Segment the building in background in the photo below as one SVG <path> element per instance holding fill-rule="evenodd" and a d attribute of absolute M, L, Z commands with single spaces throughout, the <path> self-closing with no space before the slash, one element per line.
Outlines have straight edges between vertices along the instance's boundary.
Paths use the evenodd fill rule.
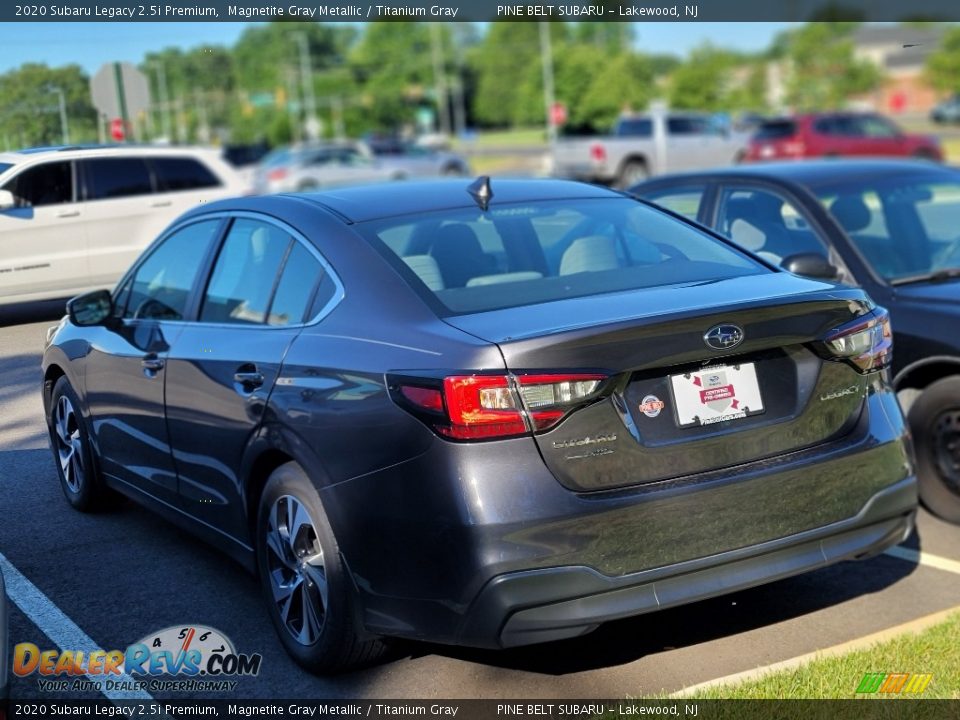
<path fill-rule="evenodd" d="M 943 24 L 931 24 L 923 26 L 864 24 L 854 33 L 855 57 L 869 61 L 878 66 L 885 76 L 884 84 L 876 91 L 857 100 L 857 104 L 879 111 L 892 114 L 926 114 L 942 97 L 924 78 L 924 68 L 928 57 L 939 48 L 945 29 Z"/>

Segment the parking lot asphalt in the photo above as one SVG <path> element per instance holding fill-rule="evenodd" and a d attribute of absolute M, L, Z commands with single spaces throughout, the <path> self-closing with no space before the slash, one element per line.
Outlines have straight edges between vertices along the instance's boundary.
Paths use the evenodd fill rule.
<path fill-rule="evenodd" d="M 240 680 L 231 697 L 272 699 L 321 698 L 367 699 L 394 698 L 626 698 L 667 692 L 830 647 L 960 604 L 960 573 L 888 555 L 857 563 L 844 563 L 798 577 L 676 609 L 608 624 L 584 638 L 509 651 L 495 652 L 412 643 L 397 644 L 392 661 L 363 671 L 329 678 L 317 678 L 300 670 L 285 654 L 275 636 L 254 578 L 226 557 L 130 502 L 104 515 L 82 515 L 70 509 L 61 493 L 46 437 L 39 391 L 39 363 L 46 329 L 55 323 L 61 305 L 49 304 L 0 315 L 0 555 L 42 593 L 42 608 L 15 596 L 11 609 L 11 643 L 27 642 L 52 650 L 59 623 L 70 622 L 103 649 L 121 649 L 154 632 L 174 625 L 201 624 L 221 630 L 241 652 L 264 655 L 260 675 Z M 917 531 L 904 547 L 960 562 L 960 530 L 921 512 Z M 36 677 L 12 678 L 11 695 L 15 699 L 80 697 L 84 694 L 40 692 Z M 176 698 L 217 696 L 185 692 L 165 696 Z"/>

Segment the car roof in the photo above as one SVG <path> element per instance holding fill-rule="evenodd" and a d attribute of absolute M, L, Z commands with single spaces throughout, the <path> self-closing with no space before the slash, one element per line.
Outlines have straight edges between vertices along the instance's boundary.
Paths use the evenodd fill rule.
<path fill-rule="evenodd" d="M 847 181 L 875 180 L 879 178 L 892 177 L 909 173 L 941 174 L 945 176 L 958 177 L 957 169 L 923 160 L 909 160 L 874 159 L 852 160 L 839 158 L 833 159 L 763 163 L 753 163 L 699 172 L 691 172 L 654 178 L 638 186 L 654 186 L 667 181 L 674 186 L 683 180 L 728 179 L 734 178 L 786 182 L 810 186 L 830 185 Z"/>
<path fill-rule="evenodd" d="M 371 184 L 296 195 L 301 199 L 326 207 L 350 222 L 360 222 L 402 215 L 434 212 L 476 206 L 476 202 L 467 190 L 475 179 L 446 179 L 411 182 L 407 181 Z M 500 204 L 571 199 L 624 197 L 621 193 L 589 184 L 571 181 L 548 179 L 505 179 L 494 178 L 489 182 L 492 195 L 490 206 L 494 210 Z"/>
<path fill-rule="evenodd" d="M 91 144 L 89 145 L 65 145 L 27 148 L 19 150 L 0 153 L 0 162 L 14 164 L 19 164 L 48 156 L 67 156 L 72 157 L 88 155 L 99 156 L 122 155 L 148 155 L 155 156 L 192 154 L 219 155 L 221 150 L 217 148 L 198 146 L 181 146 L 138 144 L 119 144 L 105 145 Z"/>

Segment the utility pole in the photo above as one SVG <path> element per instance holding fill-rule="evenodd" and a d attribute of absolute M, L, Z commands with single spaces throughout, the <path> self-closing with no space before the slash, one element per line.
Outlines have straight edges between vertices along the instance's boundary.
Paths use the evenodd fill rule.
<path fill-rule="evenodd" d="M 553 71 L 552 48 L 550 34 L 550 23 L 545 21 L 539 22 L 542 67 L 546 124 L 548 141 L 551 147 L 556 143 L 556 128 L 552 120 L 552 109 L 555 101 L 554 92 L 554 76 Z"/>
<path fill-rule="evenodd" d="M 429 24 L 435 91 L 437 103 L 437 110 L 440 122 L 440 131 L 445 135 L 450 135 L 449 100 L 444 69 L 442 44 L 439 23 L 434 22 Z"/>
<path fill-rule="evenodd" d="M 70 145 L 70 139 L 64 91 L 60 88 L 54 86 L 50 88 L 50 92 L 58 95 L 59 110 L 62 138 L 63 145 Z"/>
<path fill-rule="evenodd" d="M 307 38 L 306 34 L 302 32 L 295 32 L 300 50 L 300 69 L 305 111 L 304 129 L 308 140 L 317 140 L 319 135 L 319 123 L 316 116 L 316 103 L 313 86 L 313 76 Z"/>
<path fill-rule="evenodd" d="M 160 94 L 161 114 L 161 122 L 162 132 L 167 141 L 170 142 L 172 138 L 172 133 L 170 115 L 171 110 L 167 83 L 164 65 L 162 61 L 156 60 L 151 63 L 155 68 L 157 73 L 158 89 Z"/>

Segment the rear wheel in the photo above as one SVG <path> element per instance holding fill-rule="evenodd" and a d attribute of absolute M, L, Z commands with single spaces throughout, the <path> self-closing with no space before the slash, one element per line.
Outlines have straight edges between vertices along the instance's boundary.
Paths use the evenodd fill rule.
<path fill-rule="evenodd" d="M 913 157 L 917 159 L 924 160 L 935 161 L 936 159 L 935 155 L 930 150 L 924 149 L 919 149 L 913 153 Z"/>
<path fill-rule="evenodd" d="M 641 160 L 629 160 L 624 164 L 619 173 L 616 185 L 620 189 L 625 190 L 649 178 L 650 174 L 648 169 L 646 163 Z"/>
<path fill-rule="evenodd" d="M 90 512 L 108 508 L 116 497 L 113 492 L 104 486 L 97 470 L 85 422 L 80 411 L 81 404 L 67 378 L 63 375 L 55 383 L 51 397 L 49 425 L 50 441 L 62 490 L 68 502 L 76 509 L 83 512 Z"/>
<path fill-rule="evenodd" d="M 302 469 L 292 462 L 279 467 L 269 478 L 261 498 L 257 528 L 257 551 L 260 578 L 272 621 L 287 652 L 300 664 L 312 672 L 323 673 L 341 672 L 372 663 L 385 652 L 385 644 L 378 638 L 363 638 L 357 629 L 355 596 L 340 557 L 339 550 L 316 490 Z"/>
<path fill-rule="evenodd" d="M 920 495 L 921 500 L 929 511 L 949 522 L 960 523 L 960 377 L 952 376 L 937 381 L 926 388 L 910 407 L 908 418 L 915 444 Z"/>

